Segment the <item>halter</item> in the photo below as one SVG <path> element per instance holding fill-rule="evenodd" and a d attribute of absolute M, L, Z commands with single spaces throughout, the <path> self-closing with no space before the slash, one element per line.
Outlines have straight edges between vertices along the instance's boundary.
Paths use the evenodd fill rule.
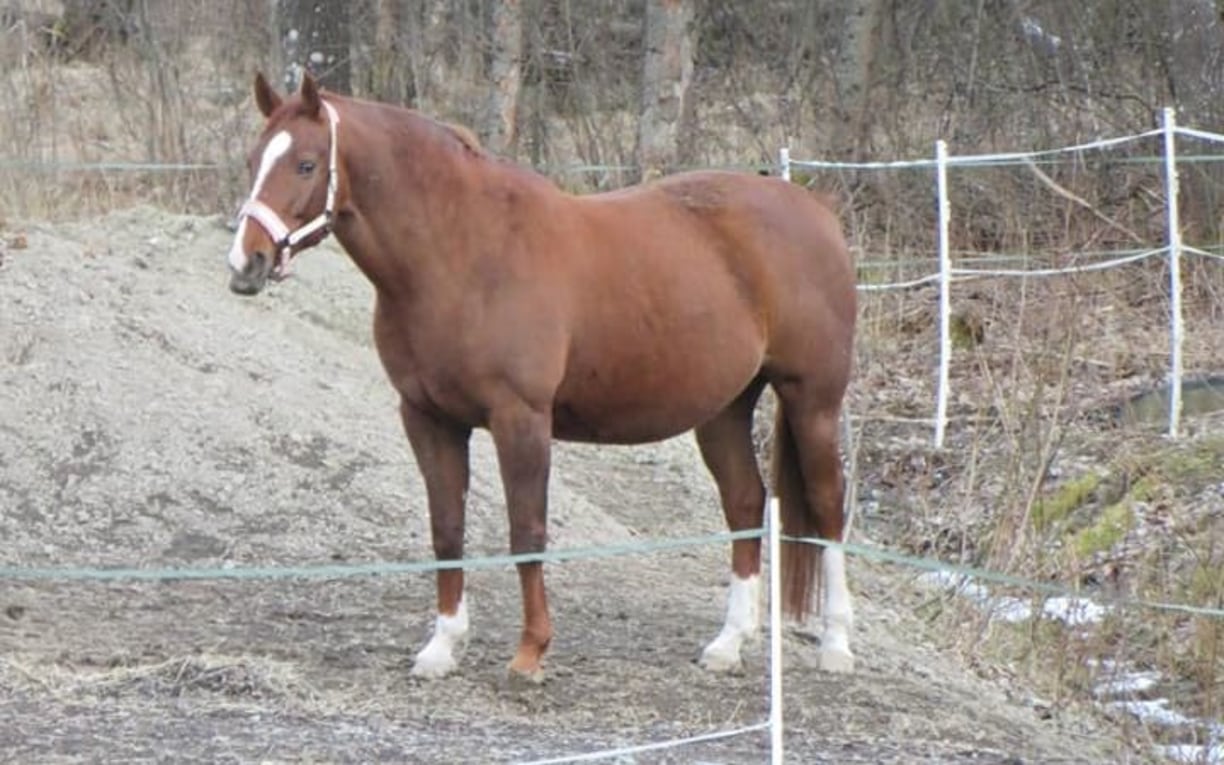
<path fill-rule="evenodd" d="M 330 225 L 334 216 L 334 206 L 338 183 L 337 160 L 337 129 L 339 117 L 335 109 L 325 101 L 320 101 L 328 117 L 330 140 L 327 194 L 324 210 L 312 220 L 292 231 L 278 213 L 257 198 L 252 197 L 244 203 L 238 214 L 238 222 L 250 217 L 261 225 L 271 238 L 277 251 L 276 267 L 282 267 L 287 264 L 294 248 L 310 237 L 322 231 L 320 240 L 330 234 Z"/>

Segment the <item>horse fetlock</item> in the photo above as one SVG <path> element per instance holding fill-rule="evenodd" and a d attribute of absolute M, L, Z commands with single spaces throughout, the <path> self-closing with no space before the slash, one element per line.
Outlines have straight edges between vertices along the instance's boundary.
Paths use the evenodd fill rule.
<path fill-rule="evenodd" d="M 824 627 L 821 637 L 821 647 L 819 657 L 819 668 L 831 672 L 852 672 L 854 668 L 854 658 L 849 645 L 849 631 L 851 620 L 849 612 L 835 614 L 827 614 L 824 619 Z"/>
<path fill-rule="evenodd" d="M 417 655 L 411 672 L 414 676 L 430 678 L 440 678 L 455 670 L 457 666 L 456 654 L 461 654 L 466 646 L 469 628 L 469 620 L 466 601 L 461 598 L 453 614 L 439 613 L 436 619 L 434 630 L 429 641 Z"/>
<path fill-rule="evenodd" d="M 457 656 L 463 653 L 467 641 L 466 632 L 459 634 L 449 634 L 436 630 L 428 643 L 416 656 L 411 672 L 412 676 L 434 679 L 443 677 L 458 669 Z"/>
<path fill-rule="evenodd" d="M 436 635 L 416 656 L 411 672 L 413 676 L 428 679 L 438 679 L 444 677 L 457 669 L 458 665 L 452 646 L 438 642 Z"/>
<path fill-rule="evenodd" d="M 541 684 L 544 679 L 544 672 L 542 664 L 542 657 L 548 642 L 545 642 L 543 646 L 524 644 L 520 646 L 515 656 L 508 665 L 508 673 L 511 679 L 525 681 L 530 684 Z"/>

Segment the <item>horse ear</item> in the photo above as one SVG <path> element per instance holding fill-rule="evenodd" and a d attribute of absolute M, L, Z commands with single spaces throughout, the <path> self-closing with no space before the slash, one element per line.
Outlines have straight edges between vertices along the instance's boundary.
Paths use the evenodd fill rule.
<path fill-rule="evenodd" d="M 321 108 L 321 102 L 319 92 L 319 87 L 312 75 L 308 73 L 304 73 L 302 79 L 300 88 L 301 106 L 301 110 L 304 115 L 313 118 L 317 117 Z"/>
<path fill-rule="evenodd" d="M 254 84 L 254 94 L 257 105 L 264 117 L 270 117 L 282 103 L 282 99 L 271 86 L 262 72 L 257 72 Z"/>

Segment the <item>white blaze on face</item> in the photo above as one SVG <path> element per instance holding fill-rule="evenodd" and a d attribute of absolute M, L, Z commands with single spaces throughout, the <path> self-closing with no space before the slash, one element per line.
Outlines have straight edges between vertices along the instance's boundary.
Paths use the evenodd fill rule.
<path fill-rule="evenodd" d="M 257 199 L 264 183 L 278 160 L 288 152 L 292 144 L 292 136 L 286 131 L 281 131 L 274 136 L 265 147 L 249 198 Z M 247 268 L 247 257 L 244 251 L 243 244 L 248 218 L 244 215 L 239 222 L 234 241 L 228 256 L 229 267 L 235 272 L 240 273 Z"/>

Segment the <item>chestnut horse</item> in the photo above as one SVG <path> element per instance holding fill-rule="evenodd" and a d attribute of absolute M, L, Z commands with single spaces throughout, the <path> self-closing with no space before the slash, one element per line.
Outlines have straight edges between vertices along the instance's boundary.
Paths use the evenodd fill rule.
<path fill-rule="evenodd" d="M 703 459 L 717 484 L 727 524 L 734 530 L 761 528 L 766 494 L 750 437 L 754 408 L 766 383 L 775 389 L 779 403 L 774 446 L 774 472 L 785 534 L 840 540 L 843 529 L 843 483 L 838 442 L 840 409 L 851 371 L 856 299 L 854 271 L 836 214 L 820 198 L 783 180 L 725 172 L 691 172 L 613 193 L 572 197 L 539 175 L 486 153 L 470 133 L 407 109 L 325 93 L 307 76 L 296 94 L 281 98 L 260 74 L 255 81 L 254 98 L 267 123 L 248 159 L 254 182 L 228 258 L 233 292 L 251 296 L 287 273 L 292 256 L 333 233 L 376 290 L 373 332 L 381 362 L 400 399 L 401 419 L 426 486 L 434 552 L 439 560 L 462 559 L 470 435 L 475 427 L 491 431 L 504 484 L 512 553 L 538 553 L 546 547 L 546 500 L 552 438 L 619 445 L 652 442 L 694 429 Z M 850 671 L 850 607 L 841 549 L 787 541 L 781 562 L 786 613 L 801 621 L 811 613 L 819 562 L 824 586 L 821 666 Z M 761 539 L 734 540 L 725 625 L 701 656 L 705 667 L 722 671 L 740 666 L 741 644 L 760 629 Z M 438 571 L 434 632 L 414 661 L 413 674 L 437 678 L 452 671 L 469 623 L 462 568 Z M 540 561 L 517 565 L 525 619 L 510 673 L 536 679 L 553 633 Z"/>

